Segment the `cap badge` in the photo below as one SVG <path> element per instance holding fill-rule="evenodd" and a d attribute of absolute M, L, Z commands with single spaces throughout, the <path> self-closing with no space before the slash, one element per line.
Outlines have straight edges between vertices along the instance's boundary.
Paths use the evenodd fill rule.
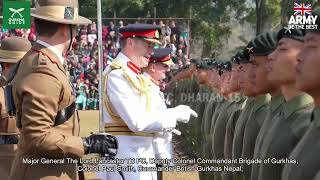
<path fill-rule="evenodd" d="M 64 19 L 73 20 L 74 18 L 74 8 L 72 7 L 67 7 L 65 8 Z"/>

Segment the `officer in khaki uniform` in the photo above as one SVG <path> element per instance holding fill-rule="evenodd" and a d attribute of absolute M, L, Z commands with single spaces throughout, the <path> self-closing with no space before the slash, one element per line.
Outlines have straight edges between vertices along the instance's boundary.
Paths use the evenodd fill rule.
<path fill-rule="evenodd" d="M 0 93 L 0 118 L 1 116 L 0 123 L 0 173 L 2 179 L 8 179 L 10 173 L 10 169 L 14 158 L 17 147 L 19 131 L 16 127 L 16 120 L 14 115 L 8 113 L 6 105 L 6 97 L 5 93 L 6 85 L 5 83 L 1 84 Z M 5 39 L 1 41 L 0 56 L 0 61 L 2 68 L 2 72 L 1 79 L 6 80 L 9 74 L 9 72 L 13 65 L 17 63 L 31 48 L 31 43 L 27 39 L 13 36 Z"/>
<path fill-rule="evenodd" d="M 320 47 L 319 43 L 320 39 L 320 22 L 319 17 L 320 13 L 320 9 L 314 9 L 312 14 L 318 16 L 316 23 L 318 26 L 318 28 L 313 30 L 306 30 L 306 33 L 304 37 L 304 47 L 298 56 L 298 63 L 296 66 L 296 81 L 295 86 L 301 90 L 310 94 L 314 98 L 315 102 L 315 107 L 312 114 L 311 119 L 312 123 L 305 134 L 290 154 L 289 158 L 296 159 L 298 162 L 298 164 L 285 164 L 282 173 L 282 180 L 296 180 L 307 179 L 320 180 L 320 174 L 319 172 L 320 168 L 320 160 L 318 155 L 320 148 L 319 138 L 320 138 L 320 108 L 319 93 L 320 83 L 319 69 L 320 65 L 319 61 L 320 53 Z"/>
<path fill-rule="evenodd" d="M 35 18 L 35 25 L 38 36 L 38 40 L 27 54 L 21 60 L 15 70 L 15 74 L 12 81 L 12 91 L 17 117 L 17 125 L 21 133 L 17 152 L 12 167 L 9 179 L 14 180 L 57 179 L 83 179 L 83 174 L 77 172 L 77 163 L 68 163 L 65 158 L 81 158 L 84 154 L 93 153 L 116 155 L 111 150 L 117 149 L 117 141 L 114 137 L 103 134 L 96 134 L 82 138 L 78 136 L 80 131 L 78 114 L 75 108 L 75 95 L 66 75 L 63 65 L 65 61 L 63 57 L 72 46 L 72 43 L 76 34 L 76 25 L 88 24 L 92 21 L 78 15 L 78 0 L 65 1 L 51 0 L 41 0 L 31 15 Z M 42 158 L 52 161 L 59 159 L 56 163 L 44 163 Z M 34 160 L 32 165 L 27 161 Z"/>
<path fill-rule="evenodd" d="M 311 114 L 313 107 L 313 98 L 295 87 L 295 66 L 298 62 L 298 55 L 302 49 L 304 44 L 303 39 L 303 32 L 294 31 L 289 29 L 283 28 L 278 33 L 278 44 L 276 50 L 269 55 L 271 62 L 271 70 L 268 75 L 268 79 L 274 82 L 281 84 L 280 87 L 286 101 L 283 106 L 283 110 L 278 114 L 266 136 L 261 148 L 261 159 L 273 158 L 278 159 L 284 159 L 289 158 L 289 155 L 301 139 L 310 124 Z M 282 171 L 284 164 L 282 163 L 274 164 L 276 163 L 265 163 L 260 164 L 258 180 L 267 180 L 280 180 Z"/>

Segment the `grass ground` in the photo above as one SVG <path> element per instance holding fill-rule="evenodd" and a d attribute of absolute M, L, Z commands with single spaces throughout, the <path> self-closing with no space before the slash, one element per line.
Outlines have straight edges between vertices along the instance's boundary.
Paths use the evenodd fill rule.
<path fill-rule="evenodd" d="M 99 116 L 99 112 L 97 111 L 79 111 L 79 113 L 81 120 L 81 129 L 80 136 L 87 136 L 92 132 L 98 132 L 99 128 L 98 129 L 99 121 L 98 123 Z M 180 173 L 175 172 L 171 172 L 169 173 L 164 173 L 163 176 L 163 180 L 197 180 L 199 179 L 198 174 L 197 172 L 192 172 L 184 173 L 178 172 Z M 86 173 L 85 176 L 86 180 L 97 180 L 95 173 Z"/>

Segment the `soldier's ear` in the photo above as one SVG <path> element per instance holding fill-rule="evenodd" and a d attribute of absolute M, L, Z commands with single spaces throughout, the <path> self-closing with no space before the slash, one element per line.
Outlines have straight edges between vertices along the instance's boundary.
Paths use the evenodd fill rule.
<path fill-rule="evenodd" d="M 153 62 L 151 66 L 151 71 L 154 73 L 156 70 L 156 66 Z"/>

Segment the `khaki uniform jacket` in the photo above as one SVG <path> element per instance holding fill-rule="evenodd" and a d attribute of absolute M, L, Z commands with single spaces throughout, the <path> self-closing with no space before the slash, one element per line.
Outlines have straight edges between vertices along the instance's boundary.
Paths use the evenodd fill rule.
<path fill-rule="evenodd" d="M 308 130 L 300 141 L 290 155 L 288 159 L 294 159 L 298 161 L 298 164 L 286 164 L 283 169 L 282 176 L 282 180 L 289 180 L 314 179 L 319 179 L 319 173 L 317 173 L 320 169 L 320 159 L 318 155 L 320 148 L 319 138 L 320 136 L 320 108 L 316 107 L 313 112 L 312 119 L 312 124 Z"/>
<path fill-rule="evenodd" d="M 19 133 L 18 129 L 16 127 L 16 120 L 14 116 L 10 116 L 8 115 L 5 103 L 5 97 L 4 90 L 1 86 L 0 89 L 0 113 L 1 111 L 0 118 L 0 136 L 13 135 L 18 135 Z M 15 144 L 0 144 L 0 178 L 3 179 L 7 179 L 9 178 L 11 166 L 14 158 L 17 147 L 17 145 Z"/>
<path fill-rule="evenodd" d="M 278 114 L 271 128 L 265 138 L 265 140 L 261 148 L 261 159 L 273 158 L 277 159 L 288 158 L 290 154 L 305 133 L 311 122 L 311 116 L 313 108 L 313 101 L 312 97 L 304 93 L 302 93 L 284 104 L 282 112 Z M 266 163 L 262 163 L 260 166 L 258 180 L 280 180 L 282 171 L 284 164 Z"/>
<path fill-rule="evenodd" d="M 281 110 L 282 112 L 282 106 L 285 102 L 283 95 L 281 93 L 271 98 L 269 109 L 267 113 L 265 121 L 264 121 L 262 126 L 256 139 L 255 147 L 254 152 L 253 159 L 261 159 L 260 155 L 261 149 L 261 147 L 266 135 L 270 129 L 273 124 L 275 118 L 274 118 Z M 257 179 L 258 177 L 259 172 L 260 164 L 257 163 L 252 165 L 251 178 L 252 179 Z"/>
<path fill-rule="evenodd" d="M 66 76 L 63 66 L 56 55 L 53 52 L 41 45 L 35 44 L 31 50 L 26 54 L 22 60 L 16 75 L 12 82 L 13 86 L 13 95 L 17 112 L 17 121 L 21 121 L 21 135 L 16 156 L 11 171 L 11 180 L 18 180 L 53 179 L 78 179 L 77 165 L 68 163 L 46 164 L 41 163 L 41 158 L 79 158 L 83 156 L 84 152 L 82 139 L 78 137 L 80 128 L 78 118 L 76 118 L 76 113 L 68 120 L 62 124 L 54 126 L 55 118 L 59 110 L 66 108 L 74 102 L 75 98 L 70 84 Z M 23 159 L 33 159 L 40 159 L 38 163 L 31 165 L 23 162 Z"/>

